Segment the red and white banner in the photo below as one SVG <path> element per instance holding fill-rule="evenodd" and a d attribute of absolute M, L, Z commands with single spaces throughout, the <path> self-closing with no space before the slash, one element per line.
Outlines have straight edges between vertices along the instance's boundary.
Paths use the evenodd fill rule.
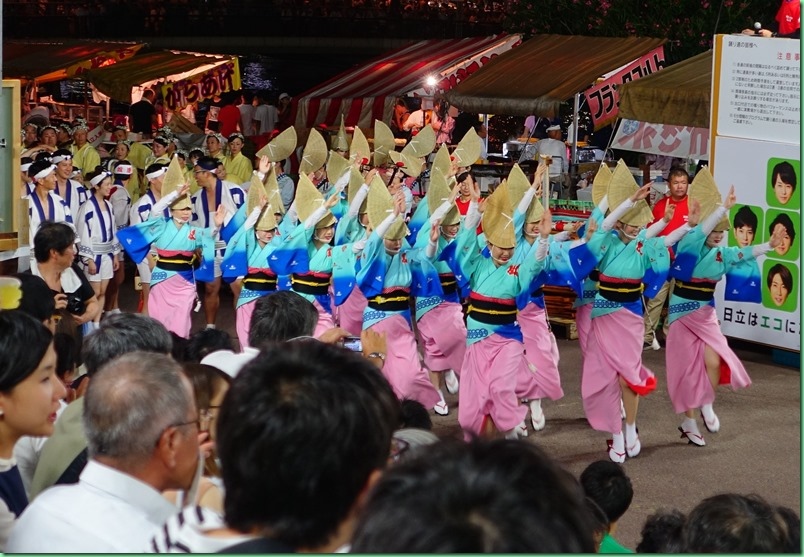
<path fill-rule="evenodd" d="M 591 114 L 595 129 L 599 129 L 612 121 L 617 117 L 619 110 L 618 105 L 619 99 L 618 86 L 635 80 L 660 70 L 666 66 L 663 45 L 659 47 L 610 74 L 603 80 L 589 88 L 584 92 Z"/>
<path fill-rule="evenodd" d="M 708 128 L 700 128 L 684 126 L 656 124 L 626 119 L 622 119 L 618 128 L 611 146 L 611 148 L 680 158 L 709 159 L 709 147 L 710 133 Z"/>

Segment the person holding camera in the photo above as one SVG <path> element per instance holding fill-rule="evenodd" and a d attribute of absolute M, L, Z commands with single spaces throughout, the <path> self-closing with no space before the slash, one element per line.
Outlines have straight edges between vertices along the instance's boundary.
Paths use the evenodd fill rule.
<path fill-rule="evenodd" d="M 77 326 L 93 320 L 100 313 L 100 305 L 92 287 L 83 273 L 74 263 L 76 248 L 75 244 L 76 234 L 73 228 L 67 224 L 50 221 L 43 221 L 34 237 L 34 254 L 37 264 L 34 274 L 43 278 L 53 293 L 57 311 L 61 310 L 69 314 Z"/>

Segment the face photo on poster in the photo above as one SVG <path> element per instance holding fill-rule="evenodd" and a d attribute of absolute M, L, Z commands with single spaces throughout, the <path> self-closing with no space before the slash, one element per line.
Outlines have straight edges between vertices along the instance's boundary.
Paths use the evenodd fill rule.
<path fill-rule="evenodd" d="M 784 233 L 781 244 L 766 254 L 769 259 L 779 259 L 789 261 L 796 261 L 799 257 L 800 249 L 797 226 L 800 226 L 798 219 L 798 214 L 774 209 L 769 209 L 765 214 L 764 241 L 766 242 L 770 240 L 773 230 L 777 225 L 781 225 L 784 229 Z"/>
<path fill-rule="evenodd" d="M 800 175 L 800 161 L 780 158 L 769 158 L 767 168 L 767 182 L 768 186 L 766 193 L 768 206 L 775 208 L 785 208 L 789 210 L 794 210 L 800 207 L 800 193 L 799 189 Z"/>
<path fill-rule="evenodd" d="M 799 272 L 797 267 L 789 263 L 785 263 L 768 259 L 763 263 L 763 286 L 762 305 L 767 308 L 787 312 L 795 312 L 798 306 L 797 301 L 797 294 L 799 286 Z"/>
<path fill-rule="evenodd" d="M 730 211 L 729 219 L 731 226 L 728 237 L 728 245 L 742 248 L 758 244 L 762 236 L 764 219 L 763 214 L 763 210 L 760 206 L 741 204 L 737 203 Z"/>

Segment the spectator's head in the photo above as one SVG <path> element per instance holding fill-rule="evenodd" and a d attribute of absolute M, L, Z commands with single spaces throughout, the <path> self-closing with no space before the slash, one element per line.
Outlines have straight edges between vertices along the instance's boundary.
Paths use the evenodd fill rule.
<path fill-rule="evenodd" d="M 641 533 L 641 540 L 636 548 L 636 553 L 657 553 L 670 554 L 682 552 L 682 532 L 686 518 L 679 510 L 661 510 L 649 516 L 644 523 Z"/>
<path fill-rule="evenodd" d="M 784 265 L 780 263 L 774 265 L 769 269 L 766 280 L 766 283 L 770 293 L 771 300 L 775 306 L 780 307 L 786 303 L 788 297 L 793 290 L 793 279 L 791 271 Z"/>
<path fill-rule="evenodd" d="M 133 313 L 118 313 L 110 316 L 103 320 L 99 329 L 85 338 L 82 353 L 88 375 L 93 376 L 108 362 L 121 355 L 136 351 L 162 354 L 167 355 L 171 354 L 172 341 L 169 333 L 161 323 L 151 317 Z"/>
<path fill-rule="evenodd" d="M 785 523 L 787 528 L 787 547 L 786 552 L 791 553 L 801 553 L 801 524 L 800 517 L 789 507 L 779 506 L 775 509 Z"/>
<path fill-rule="evenodd" d="M 40 142 L 45 145 L 54 148 L 57 146 L 57 130 L 55 126 L 47 125 L 40 130 Z"/>
<path fill-rule="evenodd" d="M 39 130 L 37 125 L 33 123 L 28 123 L 23 126 L 24 136 L 24 143 L 26 147 L 31 147 L 36 146 L 38 142 Z"/>
<path fill-rule="evenodd" d="M 608 518 L 603 510 L 590 497 L 585 497 L 584 500 L 585 506 L 589 514 L 591 525 L 591 529 L 595 544 L 596 552 L 599 552 L 601 544 L 606 534 L 608 534 L 610 525 Z"/>
<path fill-rule="evenodd" d="M 156 97 L 155 92 L 151 89 L 145 89 L 143 92 L 143 98 L 153 101 Z"/>
<path fill-rule="evenodd" d="M 41 277 L 28 273 L 19 273 L 13 276 L 20 281 L 21 285 L 22 296 L 18 309 L 32 316 L 47 326 L 52 333 L 55 333 L 56 318 L 55 302 L 54 295 L 46 283 Z"/>
<path fill-rule="evenodd" d="M 576 481 L 533 444 L 507 440 L 485 441 L 476 440 L 470 443 L 444 442 L 421 449 L 418 454 L 391 467 L 375 486 L 359 516 L 352 547 L 353 552 L 428 553 L 532 553 L 595 552 L 590 521 L 582 493 Z"/>
<path fill-rule="evenodd" d="M 182 360 L 189 363 L 200 363 L 204 357 L 213 352 L 220 350 L 234 350 L 234 343 L 228 333 L 219 329 L 204 329 L 191 335 L 184 349 L 184 356 Z"/>
<path fill-rule="evenodd" d="M 720 494 L 705 499 L 695 507 L 689 515 L 683 528 L 682 535 L 684 550 L 689 553 L 780 553 L 786 551 L 788 540 L 786 523 L 773 507 L 757 495 Z"/>
<path fill-rule="evenodd" d="M 182 367 L 185 374 L 190 380 L 192 385 L 199 422 L 200 431 L 208 431 L 210 441 L 215 441 L 215 433 L 219 411 L 222 402 L 231 382 L 231 377 L 216 367 L 198 363 L 184 363 Z M 210 475 L 220 477 L 220 471 L 217 465 L 215 449 L 214 448 L 205 461 L 205 471 Z"/>
<path fill-rule="evenodd" d="M 796 233 L 793 222 L 789 215 L 786 213 L 779 213 L 772 221 L 769 226 L 769 235 L 772 235 L 777 225 L 781 225 L 784 229 L 781 242 L 775 249 L 776 253 L 780 255 L 786 255 L 792 246 L 796 237 Z"/>
<path fill-rule="evenodd" d="M 147 179 L 151 188 L 160 193 L 164 179 L 169 165 L 162 163 L 153 163 L 146 168 L 145 172 L 145 176 Z"/>
<path fill-rule="evenodd" d="M 166 355 L 146 352 L 131 352 L 109 362 L 96 372 L 88 387 L 84 402 L 83 424 L 87 439 L 89 457 L 109 466 L 140 478 L 159 491 L 170 489 L 189 489 L 195 477 L 199 456 L 198 433 L 198 417 L 189 380 L 182 373 L 179 364 Z"/>
<path fill-rule="evenodd" d="M 171 141 L 166 137 L 161 135 L 154 138 L 152 144 L 152 149 L 154 156 L 158 158 L 165 157 L 167 153 L 167 148 Z"/>
<path fill-rule="evenodd" d="M 785 205 L 789 202 L 792 197 L 797 185 L 797 178 L 793 166 L 788 162 L 784 161 L 774 166 L 772 174 L 771 186 L 777 199 L 780 204 Z"/>
<path fill-rule="evenodd" d="M 393 433 L 391 449 L 389 457 L 389 465 L 409 459 L 416 455 L 420 449 L 434 444 L 438 442 L 439 438 L 430 431 L 416 428 L 402 428 L 397 430 Z"/>
<path fill-rule="evenodd" d="M 432 429 L 432 421 L 430 417 L 430 412 L 419 402 L 412 399 L 406 398 L 401 401 L 400 405 L 402 418 L 401 428 L 414 428 L 428 431 Z"/>
<path fill-rule="evenodd" d="M 76 252 L 75 243 L 76 237 L 75 232 L 68 224 L 49 221 L 42 221 L 34 237 L 34 255 L 37 263 L 41 264 L 53 262 L 55 266 L 62 270 L 69 268 L 72 264 Z"/>
<path fill-rule="evenodd" d="M 733 230 L 735 238 L 739 247 L 747 247 L 753 243 L 758 225 L 758 220 L 757 216 L 748 205 L 744 205 L 735 212 L 733 222 Z"/>
<path fill-rule="evenodd" d="M 221 135 L 217 133 L 212 133 L 207 135 L 205 143 L 208 153 L 213 156 L 221 151 L 223 142 L 223 139 Z"/>
<path fill-rule="evenodd" d="M 309 337 L 313 335 L 318 319 L 318 314 L 314 306 L 299 295 L 291 291 L 279 291 L 257 299 L 251 319 L 249 335 L 249 345 L 260 350 L 274 343 L 286 341 L 299 337 Z"/>
<path fill-rule="evenodd" d="M 668 185 L 670 196 L 673 201 L 682 201 L 687 195 L 690 179 L 689 175 L 685 169 L 679 166 L 673 166 L 668 174 Z"/>
<path fill-rule="evenodd" d="M 631 483 L 622 466 L 614 462 L 601 460 L 591 464 L 581 473 L 580 482 L 586 495 L 592 499 L 606 514 L 611 524 L 616 523 L 629 507 L 633 497 L 633 489 Z"/>
<path fill-rule="evenodd" d="M 217 444 L 225 490 L 225 517 L 228 525 L 238 531 L 263 533 L 296 549 L 332 550 L 345 542 L 351 533 L 347 525 L 361 496 L 378 476 L 389 455 L 392 433 L 399 421 L 399 406 L 391 387 L 374 365 L 354 352 L 313 340 L 288 343 L 265 350 L 241 370 L 232 383 L 221 407 L 217 431 Z"/>
<path fill-rule="evenodd" d="M 64 333 L 55 333 L 54 338 L 54 346 L 57 356 L 56 369 L 56 373 L 59 378 L 66 386 L 70 384 L 74 378 L 75 371 L 78 365 L 78 346 L 74 337 Z"/>

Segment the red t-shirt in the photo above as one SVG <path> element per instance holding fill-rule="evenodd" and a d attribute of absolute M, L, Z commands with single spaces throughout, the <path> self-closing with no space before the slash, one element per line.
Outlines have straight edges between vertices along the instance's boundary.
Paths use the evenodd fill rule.
<path fill-rule="evenodd" d="M 229 104 L 221 108 L 218 115 L 219 127 L 219 132 L 224 138 L 228 138 L 233 133 L 237 132 L 237 127 L 240 120 L 240 110 L 234 105 Z"/>
<path fill-rule="evenodd" d="M 779 28 L 778 35 L 791 35 L 800 28 L 800 4 L 798 0 L 784 0 L 776 16 Z"/>
<path fill-rule="evenodd" d="M 688 221 L 689 210 L 688 203 L 688 196 L 680 201 L 673 201 L 671 197 L 667 196 L 656 203 L 653 209 L 653 213 L 654 219 L 651 223 L 651 225 L 663 218 L 666 208 L 668 202 L 676 206 L 674 214 L 671 220 L 658 236 L 665 236 L 672 232 L 683 225 Z"/>

